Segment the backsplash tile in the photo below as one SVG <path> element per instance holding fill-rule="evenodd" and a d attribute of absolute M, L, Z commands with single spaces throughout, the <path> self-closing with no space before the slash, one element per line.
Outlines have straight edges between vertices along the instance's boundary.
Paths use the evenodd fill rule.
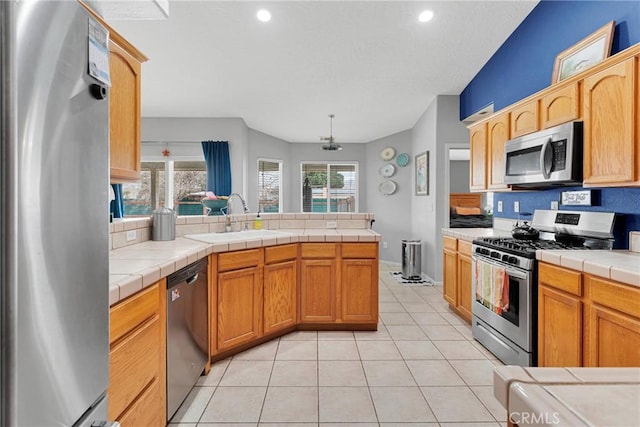
<path fill-rule="evenodd" d="M 370 229 L 370 222 L 375 216 L 371 213 L 340 213 L 322 214 L 300 213 L 262 213 L 263 229 L 282 230 L 326 229 L 327 221 L 336 221 L 339 230 Z M 116 249 L 151 240 L 152 222 L 150 217 L 121 219 L 109 224 L 109 246 L 110 250 Z M 223 232 L 225 228 L 225 218 L 221 216 L 179 216 L 176 220 L 176 237 L 181 237 L 188 234 Z M 255 213 L 233 215 L 232 230 L 236 231 L 254 228 Z M 136 240 L 126 241 L 126 232 L 136 229 Z M 300 241 L 309 241 L 307 237 Z M 176 270 L 182 267 L 175 265 Z"/>

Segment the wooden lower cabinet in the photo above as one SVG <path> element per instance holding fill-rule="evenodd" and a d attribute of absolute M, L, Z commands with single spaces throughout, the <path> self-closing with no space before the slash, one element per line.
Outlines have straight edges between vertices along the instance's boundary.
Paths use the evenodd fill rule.
<path fill-rule="evenodd" d="M 471 243 L 461 241 L 459 244 L 459 249 L 457 259 L 457 307 L 460 314 L 467 322 L 471 322 L 472 314 L 472 268 L 471 247 Z"/>
<path fill-rule="evenodd" d="M 444 235 L 443 244 L 443 297 L 449 304 L 452 309 L 467 322 L 471 324 L 472 314 L 471 310 L 472 304 L 472 270 L 471 243 L 466 241 L 456 239 Z"/>
<path fill-rule="evenodd" d="M 455 306 L 456 304 L 457 268 L 457 239 L 445 236 L 443 240 L 443 297 L 450 305 Z"/>
<path fill-rule="evenodd" d="M 377 323 L 378 315 L 378 296 L 377 298 L 378 266 L 376 260 L 368 259 L 343 259 L 342 264 L 341 287 L 342 301 L 341 320 L 344 322 L 356 322 Z"/>
<path fill-rule="evenodd" d="M 166 416 L 166 311 L 164 307 L 166 284 L 164 279 L 159 282 L 123 301 L 113 306 L 110 311 L 110 372 L 108 392 L 108 418 L 119 422 L 123 427 L 145 425 L 164 425 Z"/>
<path fill-rule="evenodd" d="M 336 321 L 336 281 L 337 261 L 334 259 L 301 259 L 301 266 L 300 291 L 300 319 L 301 323 L 331 323 Z"/>
<path fill-rule="evenodd" d="M 538 307 L 539 325 L 538 334 L 539 338 L 538 347 L 538 365 L 546 367 L 577 367 L 582 366 L 582 304 L 580 298 L 567 293 L 555 290 L 550 287 L 540 285 L 538 291 Z"/>
<path fill-rule="evenodd" d="M 572 270 L 543 263 L 539 264 L 538 310 L 538 365 L 542 367 L 572 367 L 579 366 L 602 367 L 640 367 L 640 288 Z"/>
<path fill-rule="evenodd" d="M 262 335 L 262 279 L 261 268 L 257 266 L 219 273 L 217 277 L 217 350 L 222 351 L 252 341 Z"/>
<path fill-rule="evenodd" d="M 593 304 L 589 308 L 587 315 L 589 332 L 585 352 L 585 366 L 607 367 L 640 366 L 640 319 L 636 318 Z"/>
<path fill-rule="evenodd" d="M 297 264 L 296 259 L 289 261 L 267 265 L 264 268 L 264 334 L 275 332 L 293 326 L 297 323 L 297 291 L 296 293 Z"/>

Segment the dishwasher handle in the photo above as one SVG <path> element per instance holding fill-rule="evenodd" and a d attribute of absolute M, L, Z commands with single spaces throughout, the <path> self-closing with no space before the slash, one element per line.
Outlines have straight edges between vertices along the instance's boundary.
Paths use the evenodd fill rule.
<path fill-rule="evenodd" d="M 188 284 L 192 283 L 196 281 L 200 273 L 204 273 L 206 276 L 208 261 L 206 257 L 205 257 L 173 273 L 167 277 L 167 289 L 170 289 L 175 286 L 185 282 Z"/>

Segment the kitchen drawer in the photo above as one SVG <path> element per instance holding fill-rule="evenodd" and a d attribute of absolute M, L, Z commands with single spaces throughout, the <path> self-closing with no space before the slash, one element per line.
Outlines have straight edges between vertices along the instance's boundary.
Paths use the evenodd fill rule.
<path fill-rule="evenodd" d="M 443 236 L 443 247 L 444 249 L 448 249 L 453 251 L 457 251 L 457 247 L 458 239 L 447 236 Z"/>
<path fill-rule="evenodd" d="M 459 240 L 458 243 L 458 252 L 463 255 L 470 256 L 472 255 L 472 244 L 469 242 L 461 240 Z"/>
<path fill-rule="evenodd" d="M 539 283 L 564 291 L 577 296 L 582 296 L 583 292 L 582 281 L 582 274 L 578 272 L 564 268 L 543 263 L 539 263 L 538 276 Z"/>
<path fill-rule="evenodd" d="M 165 425 L 165 415 L 160 404 L 161 394 L 159 381 L 155 379 L 132 405 L 123 413 L 119 420 L 121 427 L 156 426 L 161 426 Z"/>
<path fill-rule="evenodd" d="M 337 256 L 336 245 L 335 243 L 301 243 L 301 254 L 302 258 L 334 258 Z"/>
<path fill-rule="evenodd" d="M 160 376 L 159 368 L 160 353 L 160 323 L 159 316 L 157 315 L 130 334 L 126 336 L 112 347 L 110 353 L 110 366 L 108 396 L 108 411 L 109 419 L 116 419 L 140 394 L 155 378 Z"/>
<path fill-rule="evenodd" d="M 252 249 L 248 250 L 244 250 L 231 252 L 221 253 L 218 256 L 218 272 L 233 270 L 257 266 L 260 262 L 262 249 Z"/>
<path fill-rule="evenodd" d="M 289 244 L 287 245 L 273 246 L 265 248 L 265 264 L 271 264 L 289 260 L 297 258 L 297 244 Z"/>
<path fill-rule="evenodd" d="M 588 293 L 592 302 L 611 308 L 640 319 L 640 288 L 632 287 L 617 283 L 612 281 L 586 275 L 586 282 L 588 289 Z"/>
<path fill-rule="evenodd" d="M 160 297 L 158 284 L 155 284 L 147 289 L 137 293 L 125 300 L 112 307 L 110 311 L 110 343 L 113 343 L 157 313 L 159 309 L 159 303 Z"/>
<path fill-rule="evenodd" d="M 378 243 L 342 243 L 342 258 L 369 258 L 373 259 L 378 257 Z"/>

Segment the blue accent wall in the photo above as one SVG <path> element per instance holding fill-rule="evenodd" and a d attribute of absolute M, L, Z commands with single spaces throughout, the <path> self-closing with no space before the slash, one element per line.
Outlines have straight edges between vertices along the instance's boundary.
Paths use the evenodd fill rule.
<path fill-rule="evenodd" d="M 617 224 L 616 231 L 616 247 L 628 250 L 628 237 L 629 231 L 640 230 L 640 188 L 602 188 L 600 189 L 592 189 L 592 206 L 568 206 L 560 205 L 558 210 L 587 211 L 602 211 L 619 213 L 620 217 L 616 220 Z M 536 209 L 550 209 L 551 201 L 561 201 L 561 191 L 583 190 L 583 187 L 563 187 L 539 191 L 535 191 L 500 193 L 494 193 L 494 217 L 518 219 L 518 214 L 513 211 L 514 201 L 520 201 L 520 213 L 532 213 Z M 503 201 L 503 212 L 497 212 L 497 201 Z M 524 220 L 530 220 L 532 217 L 520 216 Z"/>
<path fill-rule="evenodd" d="M 549 86 L 556 56 L 611 20 L 616 22 L 612 46 L 612 55 L 640 42 L 640 1 L 584 1 L 542 0 L 488 61 L 460 95 L 460 119 L 465 118 L 493 102 L 496 111 L 506 107 Z M 616 247 L 628 248 L 628 231 L 640 229 L 640 188 L 603 188 L 593 190 L 596 202 L 590 207 L 560 206 L 560 210 L 586 210 L 616 212 L 622 214 L 616 232 Z M 520 212 L 532 212 L 536 209 L 550 209 L 550 201 L 559 201 L 562 191 L 579 190 L 583 187 L 565 187 L 538 191 L 495 193 L 493 211 L 495 217 L 518 219 L 518 214 L 513 213 L 513 201 L 520 201 Z M 503 213 L 497 213 L 497 201 L 503 201 Z"/>
<path fill-rule="evenodd" d="M 640 1 L 635 0 L 623 1 L 570 1 L 542 0 L 490 59 L 463 91 L 460 95 L 460 120 L 494 102 L 495 112 L 549 86 L 556 56 L 611 20 L 616 22 L 612 46 L 612 55 L 640 41 Z"/>

